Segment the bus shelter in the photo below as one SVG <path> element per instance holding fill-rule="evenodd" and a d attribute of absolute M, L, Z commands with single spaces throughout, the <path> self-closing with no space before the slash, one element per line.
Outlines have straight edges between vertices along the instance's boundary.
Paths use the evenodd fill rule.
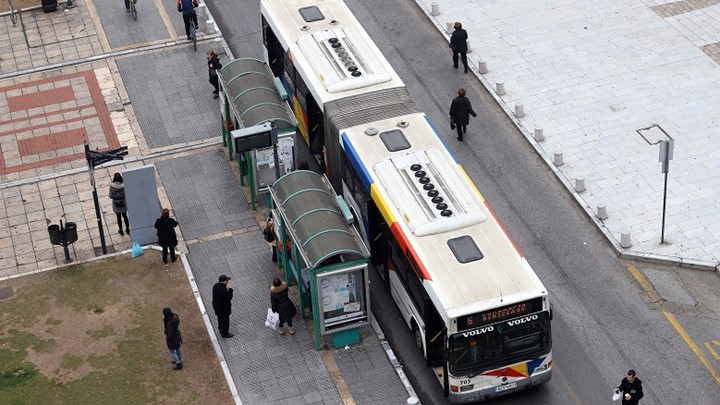
<path fill-rule="evenodd" d="M 269 188 L 274 206 L 273 212 L 277 237 L 279 261 L 283 266 L 287 280 L 296 279 L 299 288 L 301 316 L 305 318 L 305 308 L 310 305 L 313 316 L 315 347 L 320 350 L 320 336 L 332 334 L 335 347 L 359 343 L 359 327 L 369 322 L 370 310 L 368 265 L 370 254 L 355 227 L 351 225 L 352 216 L 342 198 L 336 195 L 326 177 L 307 170 L 297 170 L 281 177 Z"/>
<path fill-rule="evenodd" d="M 267 192 L 269 187 L 282 174 L 294 169 L 294 139 L 297 127 L 297 123 L 287 104 L 287 94 L 284 89 L 273 76 L 268 66 L 262 60 L 251 58 L 243 58 L 230 61 L 218 72 L 220 88 L 223 137 L 223 145 L 228 147 L 229 160 L 233 160 L 235 155 L 239 155 L 240 184 L 244 185 L 244 177 L 248 175 L 251 194 L 251 208 L 255 210 L 255 196 Z M 254 143 L 245 150 L 238 150 L 232 134 L 241 128 L 251 132 L 254 127 L 258 127 L 257 133 L 263 133 L 261 126 L 268 127 L 268 123 L 273 128 L 274 134 L 265 138 L 254 137 Z"/>

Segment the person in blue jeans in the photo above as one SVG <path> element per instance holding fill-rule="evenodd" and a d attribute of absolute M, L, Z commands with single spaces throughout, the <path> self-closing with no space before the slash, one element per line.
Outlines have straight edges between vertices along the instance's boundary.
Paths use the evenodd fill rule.
<path fill-rule="evenodd" d="M 189 27 L 191 20 L 196 30 L 198 29 L 198 22 L 197 15 L 194 9 L 199 6 L 198 0 L 177 0 L 177 6 L 178 12 L 182 12 L 187 39 L 191 40 L 190 34 Z"/>
<path fill-rule="evenodd" d="M 167 307 L 163 309 L 164 321 L 164 332 L 168 351 L 173 362 L 175 371 L 183 369 L 182 353 L 180 347 L 182 344 L 182 340 L 179 328 L 180 319 L 178 315 L 172 312 L 171 308 Z"/>

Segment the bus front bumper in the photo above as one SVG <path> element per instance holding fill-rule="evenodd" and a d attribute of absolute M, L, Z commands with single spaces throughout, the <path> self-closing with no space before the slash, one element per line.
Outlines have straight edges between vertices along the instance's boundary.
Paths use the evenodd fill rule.
<path fill-rule="evenodd" d="M 451 392 L 448 399 L 451 404 L 462 404 L 485 401 L 494 398 L 534 387 L 545 383 L 551 380 L 552 368 L 544 372 L 536 374 L 530 377 L 497 387 L 492 387 L 475 391 L 456 393 Z"/>

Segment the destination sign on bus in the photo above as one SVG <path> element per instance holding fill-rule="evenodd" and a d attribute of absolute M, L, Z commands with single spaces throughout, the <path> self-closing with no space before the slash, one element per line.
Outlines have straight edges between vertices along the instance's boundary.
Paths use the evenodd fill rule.
<path fill-rule="evenodd" d="M 497 308 L 458 318 L 458 331 L 476 328 L 482 325 L 499 322 L 500 321 L 536 312 L 541 311 L 543 306 L 542 297 Z"/>

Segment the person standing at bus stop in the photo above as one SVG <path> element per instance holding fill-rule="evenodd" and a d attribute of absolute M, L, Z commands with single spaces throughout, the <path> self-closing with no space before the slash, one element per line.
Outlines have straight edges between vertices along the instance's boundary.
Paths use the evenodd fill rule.
<path fill-rule="evenodd" d="M 271 296 L 271 308 L 273 312 L 278 313 L 280 322 L 278 328 L 279 335 L 285 335 L 285 330 L 284 325 L 288 324 L 288 333 L 293 336 L 296 332 L 292 320 L 296 313 L 297 312 L 296 307 L 289 297 L 289 292 L 287 284 L 278 278 L 274 278 L 270 288 Z"/>
<path fill-rule="evenodd" d="M 458 138 L 456 139 L 462 142 L 464 138 L 464 134 L 466 133 L 466 128 L 469 123 L 469 114 L 476 118 L 477 115 L 472 108 L 471 102 L 466 97 L 466 92 L 464 88 L 460 88 L 457 93 L 459 95 L 453 99 L 449 113 L 451 120 L 451 129 L 457 129 Z"/>
<path fill-rule="evenodd" d="M 213 85 L 214 89 L 213 95 L 215 99 L 219 98 L 219 82 L 218 71 L 222 68 L 222 64 L 220 63 L 218 55 L 211 49 L 207 51 L 207 58 L 209 77 L 209 82 Z"/>
<path fill-rule="evenodd" d="M 175 248 L 178 244 L 177 236 L 174 228 L 179 225 L 177 221 L 169 216 L 169 209 L 165 208 L 161 211 L 161 217 L 156 220 L 154 226 L 157 230 L 158 243 L 162 248 L 162 257 L 163 263 L 167 264 L 168 252 L 169 251 L 171 260 L 174 264 L 176 260 L 176 255 Z"/>
<path fill-rule="evenodd" d="M 615 393 L 622 392 L 622 405 L 638 405 L 639 401 L 644 395 L 641 380 L 637 378 L 635 370 L 632 369 L 627 372 L 627 376 L 623 378 L 620 385 L 615 389 Z"/>
<path fill-rule="evenodd" d="M 213 286 L 212 293 L 212 305 L 215 313 L 218 319 L 218 329 L 222 338 L 230 338 L 235 335 L 229 333 L 229 318 L 231 314 L 231 301 L 233 297 L 234 290 L 230 282 L 231 278 L 224 274 L 219 276 L 218 282 Z"/>

